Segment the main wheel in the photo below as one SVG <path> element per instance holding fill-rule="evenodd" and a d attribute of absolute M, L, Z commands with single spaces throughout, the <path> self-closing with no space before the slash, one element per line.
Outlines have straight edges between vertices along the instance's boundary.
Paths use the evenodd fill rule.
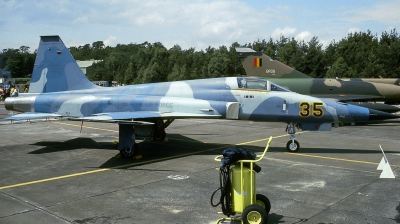
<path fill-rule="evenodd" d="M 165 130 L 160 130 L 162 131 L 159 131 L 155 133 L 154 132 L 153 140 L 156 141 L 163 141 L 165 139 L 166 135 L 166 134 Z"/>
<path fill-rule="evenodd" d="M 163 120 L 157 119 L 159 120 L 155 120 L 154 125 L 153 136 L 153 140 L 156 141 L 162 141 L 164 140 L 166 136 L 165 127 Z"/>
<path fill-rule="evenodd" d="M 267 224 L 268 220 L 268 215 L 265 210 L 261 205 L 256 204 L 252 204 L 252 205 L 247 206 L 244 210 L 242 214 L 242 222 L 245 224 Z"/>
<path fill-rule="evenodd" d="M 267 213 L 268 214 L 270 212 L 271 206 L 270 200 L 265 195 L 261 194 L 256 194 L 256 204 L 257 204 L 263 207 Z"/>
<path fill-rule="evenodd" d="M 294 142 L 291 140 L 290 139 L 287 143 L 286 148 L 288 152 L 292 152 L 292 153 L 296 152 L 300 149 L 300 145 L 298 141 L 296 140 L 294 140 Z"/>
<path fill-rule="evenodd" d="M 120 151 L 121 156 L 124 158 L 131 158 L 136 155 L 138 154 L 138 147 L 136 143 L 135 143 L 133 147 L 129 148 L 128 147 L 121 150 Z"/>

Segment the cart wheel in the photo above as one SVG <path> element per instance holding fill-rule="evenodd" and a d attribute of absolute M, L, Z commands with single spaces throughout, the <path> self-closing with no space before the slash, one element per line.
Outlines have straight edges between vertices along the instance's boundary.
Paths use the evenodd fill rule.
<path fill-rule="evenodd" d="M 264 208 L 267 213 L 268 215 L 269 213 L 271 208 L 271 204 L 269 200 L 265 195 L 261 194 L 256 194 L 256 204 L 260 205 Z"/>
<path fill-rule="evenodd" d="M 261 205 L 256 204 L 252 204 L 252 205 L 247 206 L 244 210 L 242 214 L 242 222 L 245 224 L 267 224 L 268 220 L 268 215 L 265 210 Z"/>
<path fill-rule="evenodd" d="M 298 141 L 296 140 L 295 139 L 293 144 L 292 140 L 289 140 L 287 143 L 286 148 L 288 152 L 292 152 L 292 153 L 296 152 L 300 149 L 300 145 Z"/>

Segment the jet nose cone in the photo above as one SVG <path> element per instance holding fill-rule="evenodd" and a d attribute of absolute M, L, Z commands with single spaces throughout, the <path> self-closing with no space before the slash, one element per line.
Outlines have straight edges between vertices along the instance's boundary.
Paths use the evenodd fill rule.
<path fill-rule="evenodd" d="M 369 120 L 373 121 L 374 120 L 382 120 L 393 119 L 400 118 L 400 116 L 398 115 L 393 114 L 385 112 L 379 111 L 380 110 L 369 109 Z"/>

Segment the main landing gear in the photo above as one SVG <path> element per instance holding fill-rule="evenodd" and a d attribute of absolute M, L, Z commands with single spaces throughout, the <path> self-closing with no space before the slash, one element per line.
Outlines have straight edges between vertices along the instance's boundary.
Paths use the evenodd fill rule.
<path fill-rule="evenodd" d="M 119 142 L 118 149 L 120 152 L 120 156 L 124 158 L 135 158 L 140 157 L 137 143 L 135 141 L 137 137 L 141 139 L 143 138 L 146 139 L 150 138 L 154 141 L 164 141 L 166 137 L 165 129 L 175 120 L 173 119 L 168 119 L 166 120 L 159 119 L 155 120 L 147 121 L 155 124 L 153 125 L 135 125 L 129 122 L 125 123 L 119 123 Z"/>
<path fill-rule="evenodd" d="M 175 120 L 173 119 L 167 119 L 166 121 L 159 119 L 154 122 L 153 139 L 155 141 L 164 141 L 166 136 L 166 134 L 165 129 Z"/>
<path fill-rule="evenodd" d="M 135 142 L 134 145 L 131 147 L 126 147 L 120 150 L 120 155 L 124 158 L 132 158 L 139 155 L 139 151 L 138 146 Z"/>
<path fill-rule="evenodd" d="M 292 153 L 296 152 L 300 149 L 300 145 L 298 141 L 296 140 L 295 140 L 298 135 L 299 137 L 299 134 L 295 134 L 296 132 L 296 128 L 298 128 L 297 124 L 292 122 L 290 122 L 287 126 L 286 131 L 289 135 L 290 133 L 290 140 L 287 142 L 286 147 L 287 151 Z"/>
<path fill-rule="evenodd" d="M 135 144 L 136 136 L 135 131 L 135 127 L 133 124 L 125 123 L 119 123 L 119 142 L 118 149 L 120 152 L 120 156 L 124 158 L 133 158 L 133 157 L 138 155 L 138 147 L 136 143 Z"/>

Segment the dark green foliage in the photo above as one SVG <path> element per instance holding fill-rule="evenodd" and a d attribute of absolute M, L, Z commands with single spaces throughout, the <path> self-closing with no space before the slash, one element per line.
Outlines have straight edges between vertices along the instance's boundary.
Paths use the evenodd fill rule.
<path fill-rule="evenodd" d="M 36 52 L 32 53 L 29 52 L 29 47 L 25 46 L 21 46 L 20 49 L 4 49 L 0 54 L 0 69 L 4 68 L 10 71 L 12 76 L 13 77 L 18 78 L 25 77 L 30 74 L 32 73 L 33 68 L 36 55 Z"/>
<path fill-rule="evenodd" d="M 349 78 L 353 77 L 353 69 L 349 67 L 348 66 L 344 59 L 341 57 L 339 57 L 333 64 L 327 72 L 325 77 L 328 78 L 341 78 L 345 77 Z"/>
<path fill-rule="evenodd" d="M 240 46 L 250 47 L 286 64 L 312 77 L 348 78 L 353 77 L 371 77 L 398 78 L 400 73 L 400 36 L 394 28 L 389 32 L 385 32 L 379 37 L 369 31 L 349 34 L 337 42 L 333 40 L 324 50 L 317 37 L 313 37 L 309 42 L 299 41 L 293 38 L 281 36 L 279 40 L 259 40 L 241 45 L 235 41 L 229 48 L 223 46 L 216 48 L 209 47 L 198 51 L 194 48 L 182 49 L 178 44 L 167 50 L 159 41 L 153 44 L 146 42 L 139 44 L 119 44 L 115 47 L 106 47 L 102 41 L 77 47 L 70 47 L 69 50 L 76 60 L 87 60 L 94 59 L 103 61 L 93 65 L 88 78 L 92 80 L 116 81 L 125 84 L 171 81 L 218 77 L 246 75 L 234 48 Z M 0 54 L 0 69 L 5 68 L 11 71 L 13 76 L 22 77 L 31 73 L 36 53 L 29 53 L 29 47 L 24 46 L 19 49 L 4 49 Z"/>

